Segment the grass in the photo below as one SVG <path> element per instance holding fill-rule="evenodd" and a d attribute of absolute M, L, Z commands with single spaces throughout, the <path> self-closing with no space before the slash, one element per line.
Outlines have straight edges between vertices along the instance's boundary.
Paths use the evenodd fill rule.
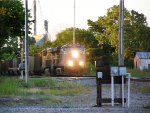
<path fill-rule="evenodd" d="M 8 78 L 2 77 L 0 79 L 0 95 L 15 95 L 19 93 L 19 84 L 16 79 L 11 80 L 13 79 L 12 78 Z"/>
<path fill-rule="evenodd" d="M 42 94 L 47 95 L 51 94 L 49 95 L 62 96 L 71 96 L 79 94 L 85 93 L 89 90 L 86 87 L 75 83 L 71 83 L 66 81 L 59 82 L 55 80 L 51 79 L 44 80 L 42 79 L 34 79 L 30 80 L 30 82 L 29 87 L 31 88 L 26 89 L 27 94 Z M 43 89 L 44 88 L 46 89 Z"/>
<path fill-rule="evenodd" d="M 89 91 L 87 87 L 80 85 L 76 83 L 72 83 L 65 81 L 58 81 L 54 79 L 50 78 L 45 79 L 39 78 L 30 78 L 27 86 L 25 83 L 25 81 L 22 81 L 17 78 L 13 77 L 0 77 L 0 98 L 7 97 L 12 99 L 17 98 L 18 98 L 19 101 L 16 103 L 16 101 L 10 101 L 8 104 L 11 105 L 32 105 L 45 105 L 61 103 L 62 101 L 61 99 L 56 96 L 72 96 L 80 94 L 85 94 Z M 0 103 L 0 105 L 6 104 L 7 105 L 7 103 L 3 102 L 5 103 Z"/>
<path fill-rule="evenodd" d="M 28 84 L 28 86 L 26 89 L 23 84 L 22 86 L 21 86 L 23 90 L 22 91 L 28 95 L 36 94 L 43 95 L 41 94 L 50 95 L 64 95 L 62 96 L 68 95 L 72 95 L 84 93 L 88 90 L 87 89 L 85 86 L 81 86 L 81 85 L 75 83 L 71 83 L 66 81 L 59 82 L 55 80 L 50 78 L 46 79 L 39 79 L 39 78 L 37 79 L 33 78 L 35 79 L 31 79 Z"/>
<path fill-rule="evenodd" d="M 143 70 L 143 71 L 132 69 L 128 69 L 128 70 L 131 74 L 132 77 L 142 77 L 142 78 L 146 77 L 150 77 L 150 70 Z"/>
<path fill-rule="evenodd" d="M 142 78 L 146 77 L 150 77 L 150 70 L 143 70 L 143 71 L 132 69 L 128 69 L 127 71 L 132 74 L 130 75 L 133 77 L 142 77 Z M 94 65 L 89 62 L 87 64 L 87 73 L 85 74 L 92 76 L 96 76 L 96 69 Z"/>
<path fill-rule="evenodd" d="M 49 78 L 45 79 L 41 78 L 33 78 L 29 80 L 28 87 L 51 87 L 56 85 L 57 83 L 58 85 L 57 81 L 53 80 L 55 79 Z"/>

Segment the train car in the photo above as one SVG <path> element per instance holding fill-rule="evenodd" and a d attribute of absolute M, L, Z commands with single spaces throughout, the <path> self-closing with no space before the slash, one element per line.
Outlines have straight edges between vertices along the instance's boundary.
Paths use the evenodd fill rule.
<path fill-rule="evenodd" d="M 42 70 L 44 70 L 48 68 L 51 75 L 55 75 L 56 76 L 60 75 L 73 76 L 80 76 L 84 74 L 85 70 L 85 48 L 82 46 L 78 44 L 74 45 L 66 45 L 54 48 L 48 48 L 42 51 Z"/>
<path fill-rule="evenodd" d="M 33 76 L 34 75 L 41 75 L 42 70 L 41 72 L 42 59 L 42 55 L 39 53 L 35 54 L 33 54 L 35 55 L 31 57 L 30 55 L 29 62 L 29 68 L 30 66 L 29 70 L 30 70 Z M 31 58 L 32 58 L 32 59 L 31 60 Z M 33 70 L 31 70 L 31 69 L 32 69 Z"/>
<path fill-rule="evenodd" d="M 18 75 L 19 74 L 18 67 L 20 60 L 19 58 L 15 58 L 12 60 L 7 60 L 3 61 L 5 60 L 0 61 L 0 75 Z"/>

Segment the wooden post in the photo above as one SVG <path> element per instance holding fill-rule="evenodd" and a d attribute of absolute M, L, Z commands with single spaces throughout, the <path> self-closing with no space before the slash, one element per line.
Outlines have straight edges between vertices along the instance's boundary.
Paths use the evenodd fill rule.
<path fill-rule="evenodd" d="M 96 77 L 97 87 L 97 107 L 101 107 L 102 105 L 102 99 L 101 101 L 102 97 L 102 93 L 101 89 L 102 91 L 101 85 L 100 78 Z"/>

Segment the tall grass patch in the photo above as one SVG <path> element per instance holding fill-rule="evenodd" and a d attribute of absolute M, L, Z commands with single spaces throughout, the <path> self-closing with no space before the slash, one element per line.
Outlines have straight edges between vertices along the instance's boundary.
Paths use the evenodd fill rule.
<path fill-rule="evenodd" d="M 2 77 L 0 79 L 0 95 L 15 95 L 19 93 L 19 85 L 18 81 L 14 78 L 10 78 Z"/>
<path fill-rule="evenodd" d="M 32 79 L 30 79 L 29 82 L 28 86 L 31 87 L 52 87 L 56 85 L 57 84 L 57 80 L 56 82 L 55 80 L 51 78 L 44 79 L 40 78 L 42 79 L 37 78 L 39 79 L 34 78 Z"/>
<path fill-rule="evenodd" d="M 28 84 L 26 84 L 24 80 L 20 80 L 19 78 L 15 77 L 0 77 L 0 98 L 6 98 L 4 97 L 10 98 L 10 101 L 5 104 L 6 105 L 14 106 L 21 105 L 48 105 L 53 104 L 51 105 L 57 104 L 62 102 L 62 100 L 58 97 L 63 96 L 73 96 L 75 95 L 86 94 L 90 92 L 90 90 L 86 87 L 77 83 L 76 83 L 69 81 L 63 81 L 51 78 L 29 78 Z M 0 105 L 4 105 L 2 104 L 5 103 L 5 101 L 2 102 L 4 103 L 0 103 Z M 17 98 L 17 103 L 16 101 Z"/>
<path fill-rule="evenodd" d="M 150 70 L 143 70 L 143 71 L 132 69 L 128 69 L 128 70 L 131 74 L 132 77 L 142 77 L 142 78 L 146 77 L 150 77 Z"/>

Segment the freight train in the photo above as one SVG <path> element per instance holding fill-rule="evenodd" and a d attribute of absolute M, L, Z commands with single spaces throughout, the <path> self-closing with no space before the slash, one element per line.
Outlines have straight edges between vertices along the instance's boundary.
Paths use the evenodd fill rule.
<path fill-rule="evenodd" d="M 47 48 L 40 52 L 41 53 L 36 54 L 33 56 L 29 56 L 29 73 L 32 75 L 40 75 L 46 71 L 48 70 L 49 74 L 53 76 L 60 76 L 80 76 L 84 75 L 85 71 L 85 48 L 82 46 L 78 44 L 73 45 L 69 44 L 68 44 L 66 45 L 65 45 L 53 48 Z M 5 67 L 5 72 L 1 69 L 0 73 L 17 74 L 19 73 L 17 69 L 20 62 L 20 59 L 18 59 L 12 62 L 11 60 L 11 63 L 4 63 L 7 64 L 7 67 L 6 69 Z M 0 63 L 0 68 L 2 68 L 2 63 Z M 10 65 L 8 65 L 8 64 L 12 64 Z"/>

